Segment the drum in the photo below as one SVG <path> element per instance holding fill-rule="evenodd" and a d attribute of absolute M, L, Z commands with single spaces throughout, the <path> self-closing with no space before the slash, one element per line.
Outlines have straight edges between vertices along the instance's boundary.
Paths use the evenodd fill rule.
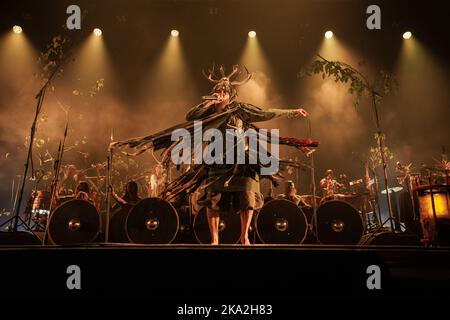
<path fill-rule="evenodd" d="M 363 222 L 358 211 L 351 205 L 345 202 L 337 200 L 331 200 L 320 205 L 317 209 L 317 237 L 321 244 L 337 244 L 342 245 L 357 244 L 363 235 L 364 229 Z"/>
<path fill-rule="evenodd" d="M 420 215 L 421 219 L 434 219 L 434 214 L 436 217 L 436 219 L 443 219 L 450 220 L 450 186 L 444 185 L 432 185 L 431 188 L 428 184 L 424 186 L 416 187 L 415 190 L 417 194 L 419 202 Z M 434 195 L 431 198 L 431 192 Z"/>
<path fill-rule="evenodd" d="M 219 244 L 237 244 L 240 240 L 241 229 L 241 225 L 240 216 L 238 212 L 229 212 L 221 213 L 220 217 L 219 228 Z M 210 232 L 207 218 L 206 213 L 206 209 L 204 206 L 195 217 L 194 220 L 194 233 L 196 238 L 199 243 L 204 244 L 211 244 L 211 239 Z"/>
<path fill-rule="evenodd" d="M 417 194 L 419 204 L 420 220 L 422 227 L 424 239 L 425 242 L 442 242 L 446 244 L 450 244 L 450 186 L 446 185 L 425 185 L 416 187 L 414 190 Z"/>
<path fill-rule="evenodd" d="M 68 245 L 86 243 L 91 243 L 97 238 L 100 231 L 101 221 L 100 215 L 93 204 L 84 200 L 74 199 L 66 202 L 57 207 L 52 213 L 49 218 L 48 233 L 49 239 L 51 243 L 59 245 Z"/>
<path fill-rule="evenodd" d="M 47 223 L 48 217 L 50 213 L 51 193 L 47 191 L 43 191 L 39 190 L 40 191 L 35 191 L 30 199 L 26 209 L 26 213 L 29 214 L 31 213 L 31 217 L 32 221 L 36 224 L 36 227 L 39 227 L 39 225 L 45 226 Z"/>
<path fill-rule="evenodd" d="M 147 198 L 140 201 L 130 210 L 125 223 L 127 235 L 130 242 L 141 244 L 169 244 L 174 240 L 179 226 L 179 220 L 177 212 L 173 206 L 168 202 L 160 198 Z"/>
<path fill-rule="evenodd" d="M 364 194 L 337 194 L 335 200 L 338 200 L 346 202 L 353 206 L 356 209 L 361 212 L 363 212 L 366 198 Z"/>
<path fill-rule="evenodd" d="M 288 200 L 282 199 L 275 199 L 265 204 L 256 217 L 256 227 L 257 235 L 263 243 L 270 244 L 301 244 L 305 239 L 308 229 L 308 223 L 305 215 L 299 207 L 294 203 Z"/>

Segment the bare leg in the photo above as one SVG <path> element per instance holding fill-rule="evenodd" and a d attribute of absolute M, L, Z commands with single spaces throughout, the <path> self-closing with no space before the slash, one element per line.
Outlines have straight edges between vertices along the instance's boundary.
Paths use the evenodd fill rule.
<path fill-rule="evenodd" d="M 248 234 L 249 228 L 251 224 L 253 214 L 253 210 L 244 210 L 240 212 L 241 224 L 241 243 L 245 245 L 250 245 L 250 240 L 249 242 Z"/>
<path fill-rule="evenodd" d="M 220 216 L 219 211 L 208 208 L 207 209 L 207 218 L 210 232 L 211 236 L 211 245 L 218 245 L 219 243 L 219 228 Z"/>

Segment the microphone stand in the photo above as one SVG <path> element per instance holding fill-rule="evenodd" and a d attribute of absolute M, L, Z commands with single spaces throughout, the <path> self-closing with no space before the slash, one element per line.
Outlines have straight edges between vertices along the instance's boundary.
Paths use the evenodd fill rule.
<path fill-rule="evenodd" d="M 36 106 L 34 118 L 31 126 L 30 135 L 30 139 L 28 147 L 27 156 L 26 161 L 24 165 L 24 172 L 22 178 L 17 206 L 14 211 L 13 217 L 0 225 L 0 228 L 8 223 L 12 223 L 14 228 L 8 228 L 8 231 L 17 232 L 18 224 L 19 220 L 23 224 L 25 224 L 28 231 L 32 232 L 36 237 L 36 235 L 20 216 L 20 211 L 24 193 L 25 184 L 30 164 L 33 166 L 32 161 L 32 151 L 33 143 L 36 131 L 37 122 L 39 115 L 41 111 L 47 89 L 49 85 L 53 78 L 60 69 L 61 65 L 72 55 L 68 54 L 57 64 L 35 97 L 36 101 Z M 74 45 L 73 41 L 69 49 L 69 50 L 73 49 Z"/>
<path fill-rule="evenodd" d="M 111 148 L 110 147 L 108 151 L 107 164 L 106 186 L 106 202 L 105 233 L 105 243 L 109 243 L 109 226 L 110 222 L 111 204 L 112 189 L 111 185 L 112 185 L 111 175 L 113 156 L 113 152 Z"/>
<path fill-rule="evenodd" d="M 15 208 L 13 217 L 2 224 L 1 223 L 0 228 L 10 222 L 10 225 L 7 231 L 13 232 L 17 232 L 18 226 L 19 221 L 26 226 L 27 231 L 31 232 L 35 235 L 31 228 L 26 223 L 20 216 L 21 203 L 22 203 L 25 185 L 29 167 L 32 160 L 32 150 L 34 138 L 35 137 L 37 121 L 41 110 L 45 95 L 46 90 L 50 81 L 50 80 L 59 68 L 58 66 L 54 71 L 35 97 L 37 100 L 34 118 L 32 123 L 28 148 L 26 162 L 24 166 L 24 171 L 21 182 L 20 186 L 19 197 Z M 12 223 L 12 229 L 10 228 Z"/>
<path fill-rule="evenodd" d="M 60 141 L 58 149 L 58 154 L 54 164 L 54 178 L 51 187 L 51 198 L 49 208 L 50 213 L 48 222 L 45 226 L 45 230 L 42 245 L 45 245 L 50 219 L 50 217 L 53 205 L 56 201 L 57 190 L 59 179 L 59 175 L 62 163 L 62 158 L 64 153 L 64 149 L 67 136 L 68 128 L 68 115 L 66 119 L 66 124 L 63 138 L 62 142 Z"/>
<path fill-rule="evenodd" d="M 313 214 L 312 220 L 313 226 L 313 231 L 315 239 L 317 243 L 319 242 L 318 237 L 317 213 L 316 192 L 315 172 L 314 157 L 314 152 L 310 154 L 311 177 L 312 200 Z M 313 139 L 312 138 L 312 127 L 311 120 L 312 119 L 308 118 L 309 134 L 309 138 Z"/>

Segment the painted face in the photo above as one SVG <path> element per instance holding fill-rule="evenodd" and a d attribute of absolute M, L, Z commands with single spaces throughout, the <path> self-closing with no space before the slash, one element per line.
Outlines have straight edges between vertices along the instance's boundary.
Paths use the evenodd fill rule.
<path fill-rule="evenodd" d="M 223 90 L 218 93 L 218 99 L 224 101 L 229 100 L 230 96 L 228 92 Z"/>

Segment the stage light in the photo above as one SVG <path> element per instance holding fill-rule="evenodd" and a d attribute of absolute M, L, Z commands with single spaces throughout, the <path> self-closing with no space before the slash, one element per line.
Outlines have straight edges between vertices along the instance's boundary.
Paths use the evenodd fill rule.
<path fill-rule="evenodd" d="M 102 30 L 98 28 L 95 28 L 93 31 L 94 35 L 98 37 L 102 35 Z"/>
<path fill-rule="evenodd" d="M 331 39 L 333 36 L 333 32 L 332 31 L 329 31 L 325 32 L 325 38 L 327 39 Z"/>
<path fill-rule="evenodd" d="M 171 31 L 171 36 L 174 37 L 178 37 L 179 35 L 179 31 L 174 29 L 174 30 Z"/>
<path fill-rule="evenodd" d="M 252 38 L 256 37 L 256 32 L 254 31 L 250 31 L 248 34 L 249 37 Z"/>
<path fill-rule="evenodd" d="M 22 33 L 23 30 L 22 29 L 19 25 L 14 25 L 12 29 L 14 33 L 18 34 Z"/>
<path fill-rule="evenodd" d="M 406 31 L 408 32 L 403 33 L 403 38 L 406 39 L 406 40 L 411 38 L 412 37 L 412 33 L 410 31 Z"/>

